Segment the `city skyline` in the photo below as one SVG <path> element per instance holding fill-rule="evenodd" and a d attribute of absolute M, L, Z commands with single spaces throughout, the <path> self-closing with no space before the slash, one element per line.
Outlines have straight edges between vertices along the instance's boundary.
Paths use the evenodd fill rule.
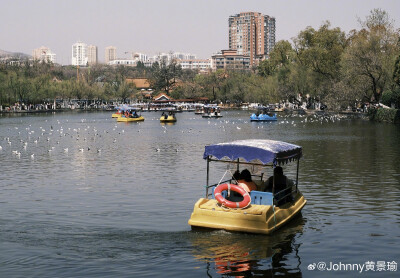
<path fill-rule="evenodd" d="M 150 0 L 145 2 L 121 0 L 111 1 L 102 0 L 96 1 L 92 0 L 80 1 L 73 0 L 65 1 L 38 0 L 33 2 L 20 0 L 2 0 L 2 8 L 0 12 L 0 21 L 4 27 L 0 29 L 0 49 L 6 51 L 28 53 L 42 45 L 51 49 L 57 56 L 57 63 L 64 64 L 71 64 L 71 45 L 78 41 L 97 46 L 99 55 L 99 62 L 104 62 L 104 52 L 106 47 L 112 45 L 118 49 L 118 58 L 128 58 L 131 52 L 151 54 L 170 51 L 191 53 L 202 59 L 210 58 L 214 54 L 224 49 L 228 49 L 228 20 L 230 16 L 243 12 L 258 12 L 276 18 L 276 41 L 283 40 L 289 41 L 308 26 L 318 28 L 328 19 L 333 27 L 339 27 L 346 33 L 353 29 L 360 29 L 359 19 L 364 20 L 375 7 L 385 10 L 394 21 L 395 28 L 399 28 L 400 15 L 395 12 L 400 9 L 400 1 L 391 0 L 371 1 L 353 0 L 355 1 L 330 0 L 315 2 L 310 0 L 304 1 L 289 0 L 285 1 L 247 1 L 227 0 L 213 1 L 209 0 L 199 1 L 162 1 Z"/>

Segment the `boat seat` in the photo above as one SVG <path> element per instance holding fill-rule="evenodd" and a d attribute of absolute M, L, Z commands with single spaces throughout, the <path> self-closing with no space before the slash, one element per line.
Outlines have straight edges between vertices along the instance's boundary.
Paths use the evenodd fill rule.
<path fill-rule="evenodd" d="M 251 204 L 258 205 L 273 205 L 273 194 L 270 192 L 255 191 L 251 191 L 250 194 L 251 200 Z"/>

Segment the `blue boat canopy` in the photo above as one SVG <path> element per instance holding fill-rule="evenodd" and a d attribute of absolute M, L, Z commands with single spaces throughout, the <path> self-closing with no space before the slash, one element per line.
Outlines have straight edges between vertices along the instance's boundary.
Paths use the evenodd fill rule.
<path fill-rule="evenodd" d="M 117 110 L 122 111 L 126 111 L 141 110 L 141 108 L 137 107 L 130 106 L 125 104 L 122 105 L 114 108 Z"/>
<path fill-rule="evenodd" d="M 206 159 L 210 156 L 217 158 L 219 160 L 226 158 L 232 161 L 239 159 L 243 159 L 247 162 L 258 160 L 265 164 L 271 163 L 276 164 L 283 164 L 293 160 L 298 160 L 302 155 L 302 147 L 292 144 L 280 141 L 260 139 L 250 139 L 248 140 L 241 140 L 230 142 L 211 145 L 205 147 L 203 158 Z"/>
<path fill-rule="evenodd" d="M 126 105 L 120 105 L 122 106 L 115 107 L 115 109 L 120 111 L 124 111 L 128 110 L 129 107 Z"/>

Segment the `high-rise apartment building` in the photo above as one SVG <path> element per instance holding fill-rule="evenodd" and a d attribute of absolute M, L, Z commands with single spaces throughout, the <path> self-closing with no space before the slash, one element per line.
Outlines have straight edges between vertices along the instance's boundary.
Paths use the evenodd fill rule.
<path fill-rule="evenodd" d="M 81 42 L 78 42 L 72 45 L 72 65 L 79 66 L 87 66 L 88 62 L 87 50 L 87 46 L 86 44 Z"/>
<path fill-rule="evenodd" d="M 251 66 L 256 64 L 258 60 L 263 59 L 268 57 L 269 53 L 275 45 L 275 18 L 255 12 L 243 12 L 229 17 L 229 49 L 236 50 L 238 55 L 245 55 L 250 57 L 250 64 Z"/>
<path fill-rule="evenodd" d="M 116 54 L 116 47 L 112 46 L 110 46 L 105 48 L 105 63 L 107 64 L 109 62 L 117 59 Z"/>
<path fill-rule="evenodd" d="M 276 41 L 276 21 L 274 17 L 271 17 L 265 14 L 264 19 L 264 31 L 265 43 L 264 50 L 265 48 L 266 57 L 269 57 L 269 53 L 271 52 L 275 45 Z"/>
<path fill-rule="evenodd" d="M 37 60 L 45 62 L 50 62 L 55 63 L 56 61 L 56 54 L 52 53 L 50 49 L 47 47 L 44 46 L 37 48 L 32 51 L 32 55 L 34 60 Z"/>
<path fill-rule="evenodd" d="M 93 45 L 88 45 L 87 48 L 88 63 L 89 65 L 93 65 L 98 63 L 98 50 L 97 46 Z"/>

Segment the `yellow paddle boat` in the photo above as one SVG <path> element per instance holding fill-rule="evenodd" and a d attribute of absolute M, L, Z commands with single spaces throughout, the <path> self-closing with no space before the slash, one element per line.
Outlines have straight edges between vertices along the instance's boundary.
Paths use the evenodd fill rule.
<path fill-rule="evenodd" d="M 160 122 L 163 123 L 172 123 L 177 121 L 177 120 L 174 113 L 170 111 L 170 112 L 167 113 L 163 112 L 160 118 Z"/>
<path fill-rule="evenodd" d="M 298 181 L 299 161 L 302 155 L 302 148 L 296 145 L 279 141 L 255 139 L 253 140 L 242 140 L 206 146 L 203 158 L 207 160 L 207 181 L 205 198 L 201 198 L 195 203 L 194 208 L 188 223 L 193 229 L 200 228 L 220 229 L 231 231 L 264 234 L 269 234 L 284 225 L 300 212 L 307 202 L 298 189 Z M 261 174 L 260 179 L 253 181 L 257 189 L 249 192 L 243 188 L 233 174 L 229 179 L 222 181 L 230 169 L 226 171 L 219 183 L 210 185 L 209 181 L 210 173 L 210 162 L 221 162 L 234 164 L 239 171 L 239 165 L 248 165 L 252 167 L 274 168 L 274 175 L 265 182 Z M 280 166 L 292 161 L 297 161 L 296 179 L 294 183 L 282 175 L 278 175 Z"/>
<path fill-rule="evenodd" d="M 137 110 L 139 109 L 130 108 L 126 110 L 123 115 L 117 118 L 117 122 L 133 122 L 144 121 L 144 117 L 139 114 L 138 114 Z"/>

